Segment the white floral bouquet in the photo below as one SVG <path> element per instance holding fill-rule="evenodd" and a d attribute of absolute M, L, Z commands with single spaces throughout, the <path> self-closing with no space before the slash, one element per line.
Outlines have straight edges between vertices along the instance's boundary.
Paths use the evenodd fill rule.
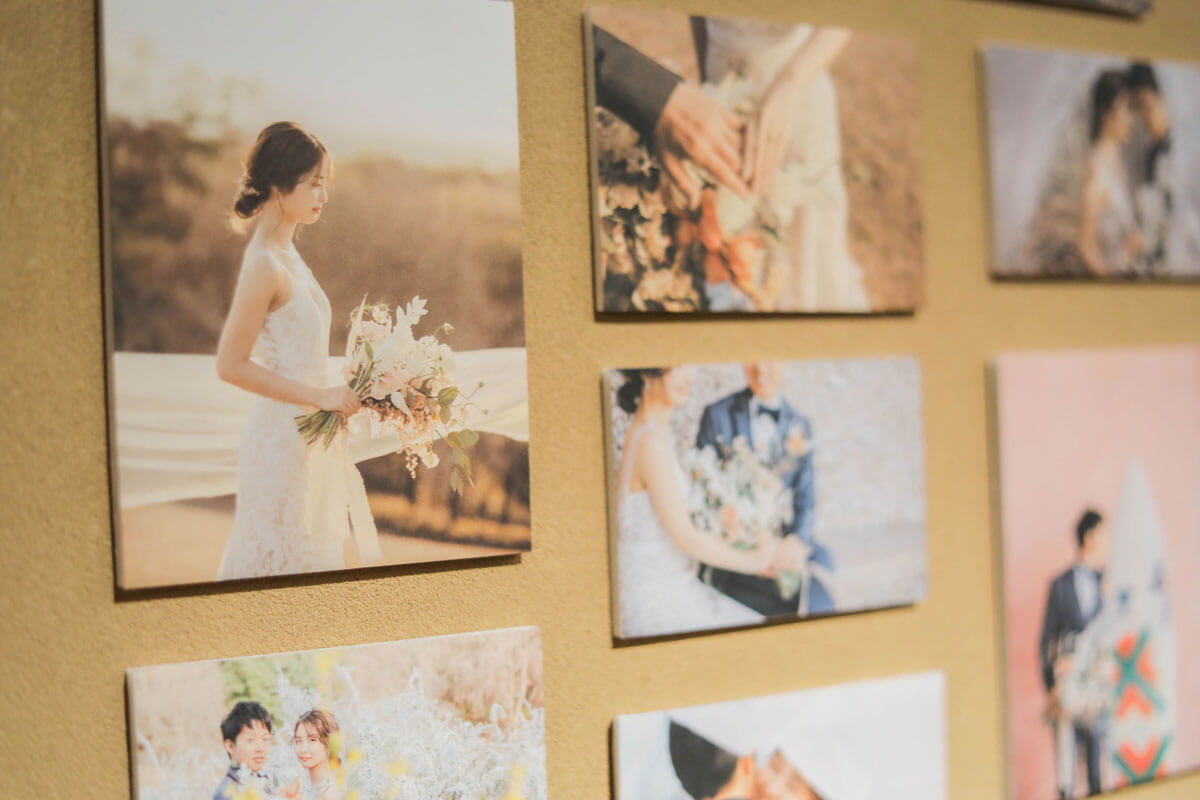
<path fill-rule="evenodd" d="M 347 340 L 344 376 L 352 390 L 359 396 L 370 419 L 372 437 L 380 434 L 386 428 L 398 435 L 410 475 L 415 476 L 418 463 L 431 468 L 440 462 L 432 446 L 443 439 L 451 449 L 453 464 L 450 480 L 452 489 L 460 494 L 472 481 L 470 461 L 464 450 L 478 441 L 478 433 L 463 427 L 469 400 L 454 383 L 454 352 L 438 338 L 454 331 L 448 322 L 432 334 L 416 338 L 412 330 L 427 312 L 425 299 L 417 296 L 394 311 L 386 304 L 367 305 L 366 298 L 351 315 Z M 335 411 L 321 410 L 297 417 L 298 429 L 309 446 L 319 441 L 327 448 L 345 422 Z"/>

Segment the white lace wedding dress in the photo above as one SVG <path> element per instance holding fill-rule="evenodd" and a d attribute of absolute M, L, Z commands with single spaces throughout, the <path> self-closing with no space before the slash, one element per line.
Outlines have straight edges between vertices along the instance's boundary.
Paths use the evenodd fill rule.
<path fill-rule="evenodd" d="M 264 397 L 256 397 L 244 428 L 238 453 L 236 506 L 233 529 L 221 559 L 217 580 L 339 569 L 344 567 L 343 542 L 353 530 L 363 562 L 379 561 L 379 547 L 361 476 L 349 457 L 344 431 L 326 449 L 320 442 L 310 447 L 300 437 L 295 417 L 312 410 Z M 335 385 L 340 377 L 331 374 L 329 352 L 331 309 L 327 297 L 298 253 L 292 247 L 279 260 L 292 279 L 292 295 L 282 306 L 268 313 L 254 348 L 254 359 L 278 375 L 313 385 Z"/>
<path fill-rule="evenodd" d="M 836 92 L 827 70 L 821 70 L 798 98 L 790 140 L 781 169 L 788 168 L 801 178 L 798 213 L 802 220 L 793 228 L 791 253 L 793 261 L 789 273 L 781 276 L 778 309 L 788 311 L 870 311 L 861 268 L 850 254 L 847 241 L 849 217 L 848 197 L 842 173 L 841 137 Z M 743 76 L 750 84 L 755 105 L 787 63 L 814 35 L 814 27 L 740 19 L 706 18 L 707 42 L 705 61 L 705 80 L 718 85 L 730 72 Z"/>
<path fill-rule="evenodd" d="M 630 467 L 640 439 L 650 427 L 644 424 L 629 436 L 619 475 L 617 562 L 618 574 L 619 636 L 628 638 L 652 636 L 758 623 L 764 620 L 763 616 L 703 583 L 697 576 L 697 565 L 689 555 L 677 547 L 657 515 L 647 491 L 632 492 L 628 490 Z M 686 496 L 688 480 L 677 461 L 672 459 L 673 476 Z"/>

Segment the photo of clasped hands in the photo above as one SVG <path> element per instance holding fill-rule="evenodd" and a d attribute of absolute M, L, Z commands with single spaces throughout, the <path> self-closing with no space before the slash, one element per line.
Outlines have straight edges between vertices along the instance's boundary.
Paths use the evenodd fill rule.
<path fill-rule="evenodd" d="M 813 79 L 830 65 L 841 51 L 850 37 L 849 30 L 834 28 L 819 28 L 794 54 L 769 84 L 752 118 L 746 124 L 736 114 L 693 82 L 682 78 L 670 94 L 654 129 L 653 150 L 691 208 L 699 207 L 702 184 L 686 164 L 689 160 L 744 199 L 763 193 L 782 162 L 791 140 L 797 100 Z M 703 32 L 696 34 L 699 63 L 705 63 Z"/>

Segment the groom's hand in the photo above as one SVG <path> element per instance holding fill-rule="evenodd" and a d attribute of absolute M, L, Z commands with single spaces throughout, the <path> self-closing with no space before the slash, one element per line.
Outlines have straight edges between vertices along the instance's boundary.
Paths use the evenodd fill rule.
<path fill-rule="evenodd" d="M 772 577 L 779 572 L 798 571 L 804 570 L 811 553 L 811 548 L 797 536 L 784 536 L 777 549 L 769 569 L 770 574 L 763 577 Z"/>
<path fill-rule="evenodd" d="M 654 150 L 678 187 L 686 196 L 690 208 L 696 208 L 700 202 L 702 185 L 685 163 L 689 159 L 710 173 L 718 181 L 743 197 L 749 196 L 750 190 L 739 174 L 742 168 L 741 151 L 742 126 L 737 117 L 720 103 L 689 82 L 681 81 L 675 87 L 664 106 L 655 129 Z"/>

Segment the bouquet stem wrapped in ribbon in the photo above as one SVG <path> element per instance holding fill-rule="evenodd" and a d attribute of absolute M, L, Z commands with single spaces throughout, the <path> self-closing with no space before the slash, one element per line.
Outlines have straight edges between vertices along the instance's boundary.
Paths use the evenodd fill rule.
<path fill-rule="evenodd" d="M 393 311 L 387 304 L 367 305 L 366 298 L 351 315 L 346 352 L 345 378 L 370 416 L 372 436 L 387 428 L 399 436 L 409 474 L 415 477 L 418 463 L 431 468 L 440 462 L 432 446 L 442 440 L 450 447 L 453 464 L 450 479 L 452 489 L 460 494 L 473 482 L 470 459 L 464 451 L 478 441 L 478 433 L 465 427 L 465 416 L 471 400 L 454 382 L 454 353 L 439 337 L 453 333 L 453 327 L 444 323 L 435 333 L 416 338 L 412 329 L 427 312 L 426 301 L 418 296 Z M 346 422 L 339 412 L 321 410 L 296 417 L 300 434 L 310 446 L 319 442 L 327 449 Z"/>

